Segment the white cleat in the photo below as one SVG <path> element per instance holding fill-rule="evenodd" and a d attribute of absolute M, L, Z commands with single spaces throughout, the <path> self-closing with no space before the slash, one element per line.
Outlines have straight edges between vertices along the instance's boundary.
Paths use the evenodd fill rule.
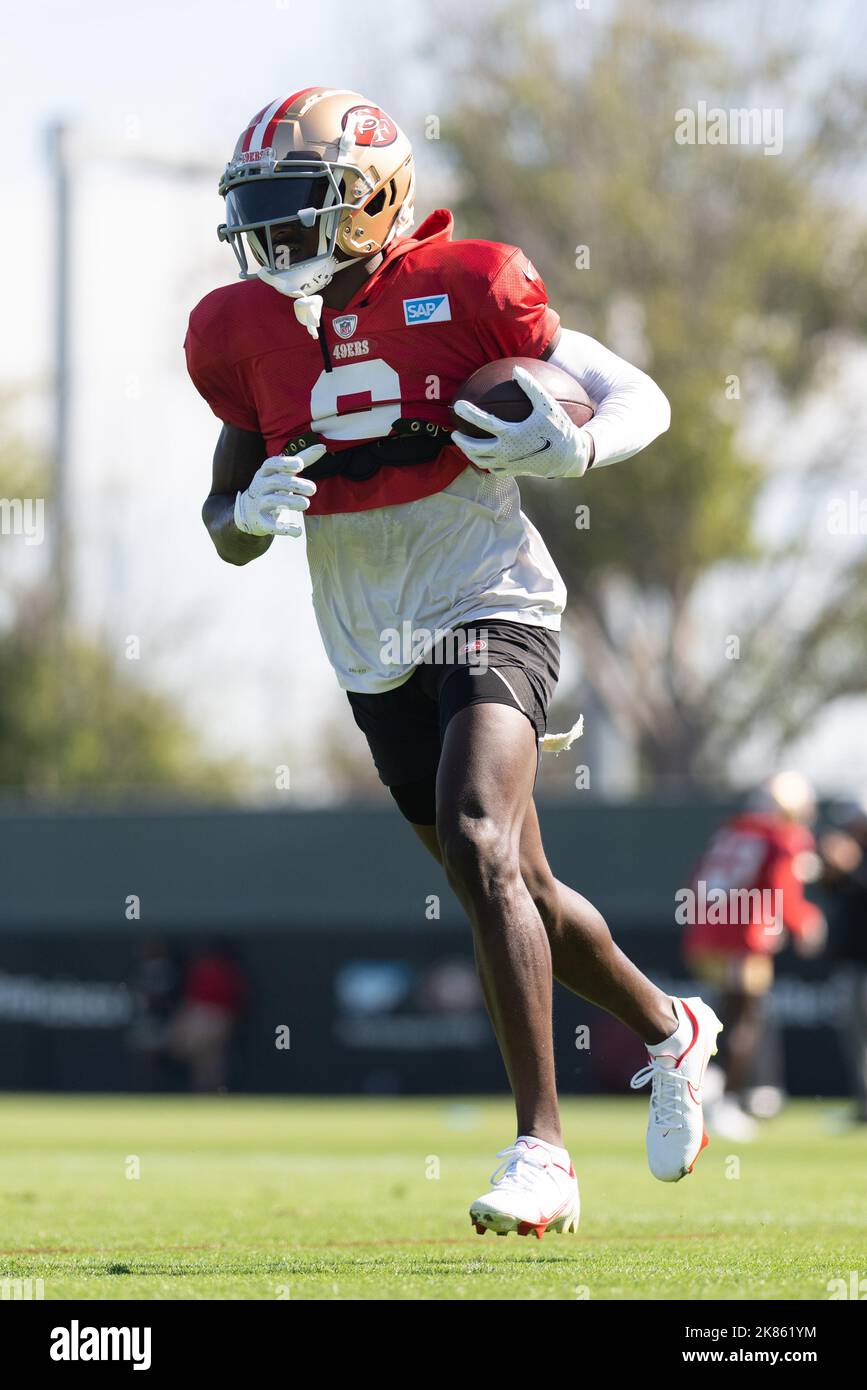
<path fill-rule="evenodd" d="M 716 1135 L 734 1142 L 749 1142 L 755 1139 L 758 1127 L 754 1119 L 744 1111 L 734 1097 L 725 1095 L 707 1108 L 707 1121 L 709 1129 Z"/>
<path fill-rule="evenodd" d="M 692 1172 L 696 1159 L 709 1141 L 703 1118 L 702 1087 L 709 1060 L 717 1051 L 717 1039 L 722 1026 L 712 1009 L 698 997 L 673 1001 L 679 1025 L 670 1038 L 648 1049 L 649 1063 L 632 1077 L 631 1085 L 634 1090 L 652 1082 L 647 1138 L 647 1157 L 652 1174 L 661 1181 L 673 1182 Z"/>
<path fill-rule="evenodd" d="M 492 1189 L 474 1202 L 470 1209 L 470 1219 L 479 1235 L 491 1230 L 502 1236 L 513 1230 L 524 1237 L 534 1231 L 538 1240 L 548 1230 L 564 1233 L 577 1232 L 580 1215 L 580 1200 L 577 1182 L 571 1163 L 567 1169 L 555 1161 L 550 1149 L 532 1138 L 521 1136 L 515 1144 L 496 1155 L 503 1161 L 491 1176 Z"/>

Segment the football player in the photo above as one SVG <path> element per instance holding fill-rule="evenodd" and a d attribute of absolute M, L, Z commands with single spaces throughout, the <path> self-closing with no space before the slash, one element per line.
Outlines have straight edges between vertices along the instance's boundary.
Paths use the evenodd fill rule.
<path fill-rule="evenodd" d="M 702 904 L 701 884 L 705 901 L 684 934 L 684 957 L 695 977 L 720 995 L 727 1045 L 721 1092 L 704 1105 L 711 1131 L 735 1142 L 749 1142 L 756 1135 L 756 1124 L 742 1103 L 759 1056 L 770 1061 L 765 1030 L 766 1002 L 774 982 L 774 957 L 790 938 L 797 953 L 810 958 L 825 945 L 825 921 L 821 910 L 805 898 L 804 883 L 819 870 L 814 838 L 808 827 L 816 814 L 815 792 L 803 776 L 795 771 L 779 771 L 753 792 L 745 809 L 725 822 L 713 835 L 691 877 L 694 900 Z M 712 890 L 732 906 L 732 911 L 706 905 L 706 894 Z"/>
<path fill-rule="evenodd" d="M 324 645 L 385 786 L 422 843 L 441 864 L 471 923 L 481 985 L 515 1099 L 518 1134 L 470 1215 L 478 1232 L 576 1230 L 579 1212 L 578 1186 L 560 1128 L 552 1042 L 552 976 L 621 1020 L 645 1041 L 650 1059 L 633 1084 L 652 1083 L 647 1144 L 651 1170 L 666 1182 L 690 1171 L 705 1141 L 700 1084 L 721 1025 L 701 999 L 675 1000 L 652 984 L 618 949 L 597 909 L 553 875 L 544 853 L 532 792 L 559 665 L 558 635 L 566 590 L 540 535 L 521 511 L 518 477 L 572 478 L 627 458 L 651 442 L 670 423 L 667 399 L 649 378 L 586 335 L 560 327 L 538 272 L 519 248 L 482 240 L 454 240 L 452 214 L 436 210 L 413 232 L 414 171 L 411 144 L 389 116 L 356 92 L 312 87 L 268 104 L 247 123 L 220 183 L 226 218 L 218 233 L 238 257 L 241 281 L 208 294 L 191 314 L 186 346 L 189 375 L 222 424 L 203 518 L 220 558 L 239 566 L 263 555 L 276 538 L 306 537 L 314 606 Z M 505 424 L 463 401 L 454 410 L 490 437 L 450 432 L 449 406 L 462 382 L 482 364 L 512 355 L 547 359 L 578 380 L 598 407 L 591 423 L 579 429 L 528 373 L 515 372 L 533 407 L 526 421 Z M 390 640 L 406 628 L 424 637 L 423 659 Z"/>

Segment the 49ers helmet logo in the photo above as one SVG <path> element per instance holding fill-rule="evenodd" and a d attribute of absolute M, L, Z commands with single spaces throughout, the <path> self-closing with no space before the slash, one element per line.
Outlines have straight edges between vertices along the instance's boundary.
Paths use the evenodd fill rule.
<path fill-rule="evenodd" d="M 394 142 L 398 133 L 396 125 L 386 113 L 376 106 L 357 106 L 349 109 L 344 115 L 342 121 L 342 128 L 345 129 L 350 116 L 355 116 L 355 144 L 363 147 L 388 145 Z"/>

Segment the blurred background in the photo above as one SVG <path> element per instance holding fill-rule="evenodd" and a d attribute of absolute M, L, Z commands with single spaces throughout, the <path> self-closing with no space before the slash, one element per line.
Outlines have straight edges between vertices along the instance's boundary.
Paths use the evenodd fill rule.
<path fill-rule="evenodd" d="M 863 441 L 867 424 L 867 11 L 855 0 L 643 4 L 638 0 L 380 4 L 373 13 L 322 0 L 312 10 L 275 0 L 65 6 L 49 0 L 14 16 L 0 62 L 10 159 L 0 236 L 5 272 L 0 362 L 0 1083 L 13 1087 L 397 1091 L 502 1088 L 501 1071 L 474 983 L 469 935 L 447 886 L 395 814 L 318 644 L 302 544 L 278 546 L 243 571 L 219 563 L 199 519 L 218 426 L 186 377 L 181 348 L 189 309 L 210 289 L 235 278 L 235 259 L 216 241 L 218 176 L 249 116 L 274 96 L 316 83 L 358 89 L 390 111 L 413 139 L 418 169 L 418 220 L 438 205 L 454 209 L 459 234 L 517 243 L 534 259 L 565 325 L 592 333 L 657 378 L 673 404 L 672 430 L 642 456 L 585 481 L 521 489 L 569 585 L 561 685 L 550 718 L 555 730 L 584 714 L 583 740 L 543 766 L 537 791 L 553 868 L 601 907 L 625 948 L 673 989 L 691 993 L 673 906 L 710 837 L 756 784 L 783 765 L 800 770 L 820 792 L 820 834 L 867 785 L 867 502 Z M 840 873 L 857 887 L 863 859 L 850 857 L 831 885 L 822 854 L 810 891 L 830 920 L 829 948 L 809 959 L 782 956 L 773 1000 L 790 1091 L 845 1091 L 839 1025 L 848 963 L 833 953 Z M 641 1051 L 618 1025 L 600 1019 L 589 1054 L 573 1043 L 592 1010 L 563 994 L 556 1014 L 563 1089 L 618 1089 Z M 722 135 L 714 111 L 757 113 L 746 142 Z M 208 1040 L 189 1023 L 201 1002 L 211 1005 Z"/>

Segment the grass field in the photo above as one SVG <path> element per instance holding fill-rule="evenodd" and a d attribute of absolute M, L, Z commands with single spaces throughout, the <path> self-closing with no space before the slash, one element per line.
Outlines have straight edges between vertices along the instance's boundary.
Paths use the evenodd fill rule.
<path fill-rule="evenodd" d="M 828 1299 L 828 1280 L 867 1274 L 867 1134 L 833 1132 L 828 1121 L 840 1105 L 794 1104 L 741 1153 L 738 1177 L 731 1144 L 715 1139 L 689 1178 L 673 1186 L 656 1183 L 646 1169 L 643 1150 L 645 1107 L 639 1100 L 566 1101 L 565 1121 L 585 1208 L 578 1236 L 519 1239 L 474 1235 L 466 1211 L 494 1166 L 494 1152 L 510 1139 L 511 1114 L 506 1101 L 307 1101 L 273 1098 L 104 1098 L 63 1096 L 0 1098 L 0 1279 L 43 1279 L 45 1299 L 679 1299 Z"/>

